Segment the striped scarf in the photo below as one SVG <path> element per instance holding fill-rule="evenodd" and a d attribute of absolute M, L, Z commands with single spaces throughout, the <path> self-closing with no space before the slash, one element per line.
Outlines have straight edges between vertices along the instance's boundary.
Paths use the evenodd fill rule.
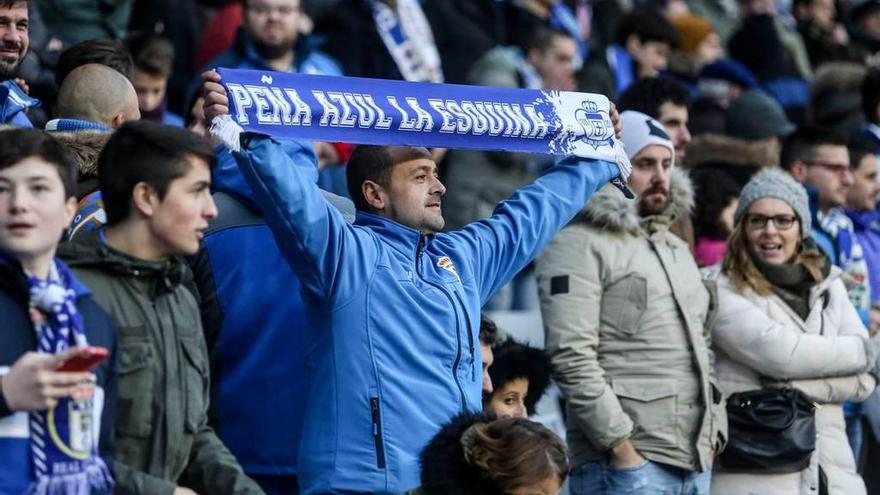
<path fill-rule="evenodd" d="M 836 208 L 829 210 L 827 214 L 817 212 L 817 219 L 822 229 L 834 239 L 837 251 L 839 265 L 858 285 L 848 291 L 849 298 L 856 308 L 863 311 L 869 311 L 871 307 L 871 298 L 869 280 L 869 271 L 862 247 L 855 235 L 853 223 L 843 210 Z"/>
<path fill-rule="evenodd" d="M 106 490 L 112 487 L 113 482 L 105 463 L 98 455 L 97 442 L 97 421 L 92 393 L 83 393 L 74 398 L 69 397 L 61 399 L 53 409 L 29 413 L 29 422 L 32 460 L 36 479 L 27 493 L 35 495 L 86 495 L 95 490 Z M 38 340 L 38 351 L 45 353 L 59 353 L 73 346 L 87 345 L 82 317 L 78 314 L 75 303 L 74 278 L 68 268 L 58 260 L 52 264 L 47 281 L 29 275 L 30 314 Z"/>

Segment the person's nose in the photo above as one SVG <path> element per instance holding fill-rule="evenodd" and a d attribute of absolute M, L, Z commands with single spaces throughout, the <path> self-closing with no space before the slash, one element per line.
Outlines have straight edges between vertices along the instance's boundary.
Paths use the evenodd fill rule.
<path fill-rule="evenodd" d="M 207 200 L 208 204 L 207 204 L 203 215 L 206 220 L 212 220 L 218 216 L 218 210 L 212 196 L 208 195 Z"/>
<path fill-rule="evenodd" d="M 485 394 L 491 395 L 494 390 L 491 378 L 487 372 L 484 372 L 483 376 L 482 389 Z"/>
<path fill-rule="evenodd" d="M 14 26 L 9 26 L 2 30 L 2 35 L 0 35 L 5 43 L 14 43 L 18 45 L 22 42 L 23 34 Z"/>
<path fill-rule="evenodd" d="M 27 210 L 27 197 L 21 187 L 12 186 L 10 192 L 10 198 L 9 205 L 10 213 L 20 213 Z"/>
<path fill-rule="evenodd" d="M 680 132 L 680 144 L 684 145 L 689 143 L 692 139 L 692 135 L 686 125 L 682 125 Z"/>
<path fill-rule="evenodd" d="M 842 181 L 844 185 L 848 187 L 853 185 L 854 183 L 854 176 L 851 170 L 851 169 L 848 168 L 844 170 Z"/>
<path fill-rule="evenodd" d="M 439 179 L 440 178 L 435 178 L 431 190 L 431 194 L 437 194 L 442 197 L 446 191 L 445 187 Z"/>

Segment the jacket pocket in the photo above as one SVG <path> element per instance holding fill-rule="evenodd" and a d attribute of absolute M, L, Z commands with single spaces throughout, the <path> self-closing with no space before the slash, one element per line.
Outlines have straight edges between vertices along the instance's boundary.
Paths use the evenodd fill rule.
<path fill-rule="evenodd" d="M 385 469 L 385 456 L 382 429 L 380 405 L 379 399 L 376 397 L 370 397 L 370 403 L 372 423 L 372 432 L 374 440 L 376 457 L 376 464 L 379 469 Z"/>
<path fill-rule="evenodd" d="M 647 282 L 645 278 L 637 275 L 630 275 L 613 283 L 605 289 L 601 304 L 600 318 L 602 323 L 628 335 L 635 334 L 646 308 L 647 302 Z"/>
<path fill-rule="evenodd" d="M 181 371 L 183 377 L 185 397 L 185 427 L 187 432 L 193 433 L 197 432 L 203 419 L 205 418 L 207 406 L 206 400 L 209 385 L 208 378 L 209 371 L 205 353 L 200 349 L 198 340 L 193 337 L 180 337 L 179 341 L 185 358 L 181 363 L 184 367 Z"/>
<path fill-rule="evenodd" d="M 119 342 L 119 357 L 118 366 L 119 380 L 117 390 L 117 401 L 116 430 L 121 435 L 141 437 L 147 437 L 150 433 L 152 428 L 153 404 L 155 381 L 155 359 L 149 340 L 122 337 Z M 120 334 L 127 333 L 121 330 Z"/>
<path fill-rule="evenodd" d="M 624 410 L 634 422 L 633 441 L 660 447 L 672 447 L 677 446 L 678 440 L 676 432 L 677 414 L 677 388 L 674 382 L 662 379 L 641 378 L 643 379 L 613 379 L 611 385 Z"/>

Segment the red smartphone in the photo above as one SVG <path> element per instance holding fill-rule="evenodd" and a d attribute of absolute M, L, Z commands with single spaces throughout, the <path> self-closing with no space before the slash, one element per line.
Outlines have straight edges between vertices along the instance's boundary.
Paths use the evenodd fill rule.
<path fill-rule="evenodd" d="M 89 371 L 93 369 L 109 357 L 109 352 L 107 348 L 88 346 L 80 348 L 78 352 L 60 364 L 55 371 L 62 372 L 78 372 Z"/>

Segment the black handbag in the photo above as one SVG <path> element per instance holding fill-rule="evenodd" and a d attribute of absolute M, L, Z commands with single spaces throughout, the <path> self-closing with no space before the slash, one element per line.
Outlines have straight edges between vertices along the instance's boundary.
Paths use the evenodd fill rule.
<path fill-rule="evenodd" d="M 764 473 L 791 473 L 800 471 L 808 467 L 816 443 L 815 407 L 800 391 L 793 389 L 762 389 L 731 394 L 727 399 L 728 431 L 728 443 L 720 457 L 721 465 L 725 471 Z"/>

